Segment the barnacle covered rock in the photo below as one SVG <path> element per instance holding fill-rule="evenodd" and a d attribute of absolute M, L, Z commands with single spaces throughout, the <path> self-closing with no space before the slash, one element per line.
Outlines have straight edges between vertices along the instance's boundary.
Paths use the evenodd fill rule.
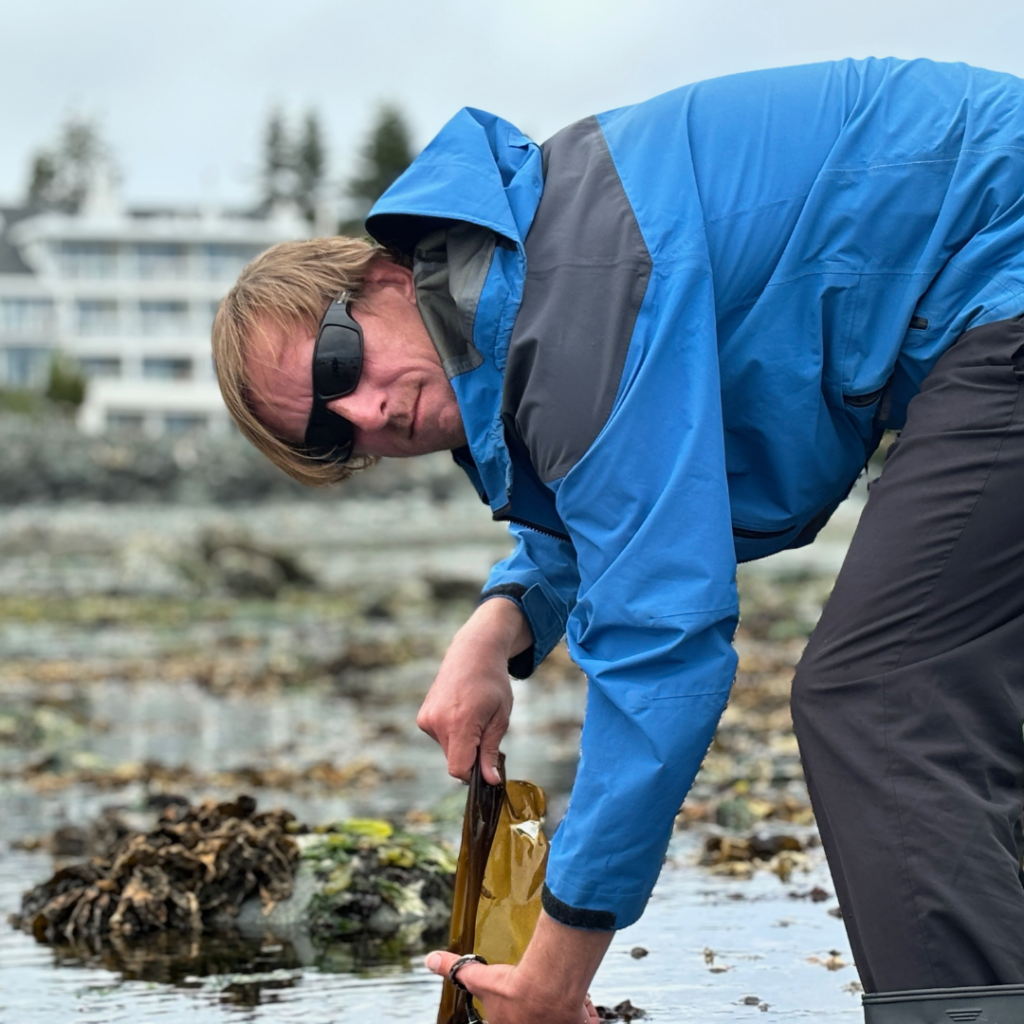
<path fill-rule="evenodd" d="M 130 829 L 109 811 L 101 819 L 103 830 L 91 829 L 93 857 L 61 868 L 48 880 L 25 893 L 15 924 L 41 941 L 60 946 L 91 945 L 171 932 L 194 936 L 232 930 L 255 937 L 268 927 L 286 934 L 309 933 L 317 940 L 397 940 L 402 948 L 414 945 L 426 931 L 445 928 L 449 917 L 456 860 L 449 846 L 428 837 L 396 829 L 389 822 L 373 819 L 346 820 L 311 831 L 282 810 L 257 814 L 255 800 L 243 795 L 233 802 L 169 803 L 151 830 Z"/>
<path fill-rule="evenodd" d="M 43 942 L 71 942 L 96 939 L 111 934 L 133 936 L 166 929 L 198 934 L 213 914 L 236 914 L 247 897 L 258 895 L 266 908 L 290 895 L 299 848 L 288 828 L 295 816 L 279 810 L 256 814 L 256 801 L 243 795 L 230 803 L 204 802 L 195 807 L 170 804 L 164 809 L 155 827 L 148 832 L 129 831 L 116 840 L 108 851 L 83 863 L 60 869 L 52 878 L 25 893 L 16 923 Z"/>

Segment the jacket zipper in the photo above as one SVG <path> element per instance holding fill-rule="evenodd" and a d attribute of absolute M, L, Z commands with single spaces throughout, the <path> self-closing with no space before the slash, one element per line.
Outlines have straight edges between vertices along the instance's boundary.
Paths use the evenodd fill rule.
<path fill-rule="evenodd" d="M 493 520 L 499 522 L 509 522 L 535 531 L 542 534 L 559 540 L 571 542 L 571 538 L 566 534 L 551 529 L 516 517 L 499 512 L 492 515 Z"/>

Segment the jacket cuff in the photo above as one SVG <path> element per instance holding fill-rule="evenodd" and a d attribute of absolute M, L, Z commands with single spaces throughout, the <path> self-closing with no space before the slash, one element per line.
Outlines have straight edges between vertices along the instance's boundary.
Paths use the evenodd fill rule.
<path fill-rule="evenodd" d="M 613 912 L 593 910 L 574 907 L 558 899 L 545 883 L 542 890 L 542 906 L 547 915 L 565 926 L 594 931 L 616 931 L 616 916 Z"/>
<path fill-rule="evenodd" d="M 534 644 L 508 661 L 509 674 L 518 679 L 527 679 L 561 639 L 564 629 L 562 622 L 541 586 L 535 585 L 528 587 L 518 583 L 506 583 L 490 587 L 481 593 L 479 604 L 496 597 L 502 597 L 513 601 L 520 609 L 527 621 L 534 639 Z"/>

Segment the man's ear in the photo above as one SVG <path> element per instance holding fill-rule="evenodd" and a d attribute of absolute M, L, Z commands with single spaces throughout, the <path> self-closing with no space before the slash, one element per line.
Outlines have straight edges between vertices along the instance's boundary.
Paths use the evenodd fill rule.
<path fill-rule="evenodd" d="M 386 258 L 380 258 L 367 270 L 364 282 L 364 293 L 370 301 L 376 293 L 384 289 L 394 289 L 412 305 L 416 305 L 416 292 L 411 269 L 397 264 Z"/>

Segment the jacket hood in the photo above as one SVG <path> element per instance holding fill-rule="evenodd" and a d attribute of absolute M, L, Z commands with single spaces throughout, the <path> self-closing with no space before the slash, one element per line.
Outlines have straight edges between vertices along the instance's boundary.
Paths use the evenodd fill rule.
<path fill-rule="evenodd" d="M 368 232 L 381 243 L 411 254 L 419 238 L 439 221 L 459 220 L 488 228 L 514 243 L 520 250 L 531 225 L 543 186 L 542 157 L 538 146 L 507 121 L 481 110 L 463 108 L 450 120 L 410 166 L 374 205 L 366 223 Z"/>
<path fill-rule="evenodd" d="M 526 265 L 524 241 L 533 221 L 544 187 L 542 151 L 510 123 L 483 111 L 466 108 L 457 113 L 375 205 L 367 220 L 367 230 L 381 243 L 411 255 L 429 232 L 459 221 L 494 233 L 496 243 L 479 251 L 487 257 L 484 272 L 463 329 L 480 357 L 451 377 L 481 485 L 495 514 L 508 505 L 512 468 L 501 419 L 502 367 L 521 299 Z"/>

